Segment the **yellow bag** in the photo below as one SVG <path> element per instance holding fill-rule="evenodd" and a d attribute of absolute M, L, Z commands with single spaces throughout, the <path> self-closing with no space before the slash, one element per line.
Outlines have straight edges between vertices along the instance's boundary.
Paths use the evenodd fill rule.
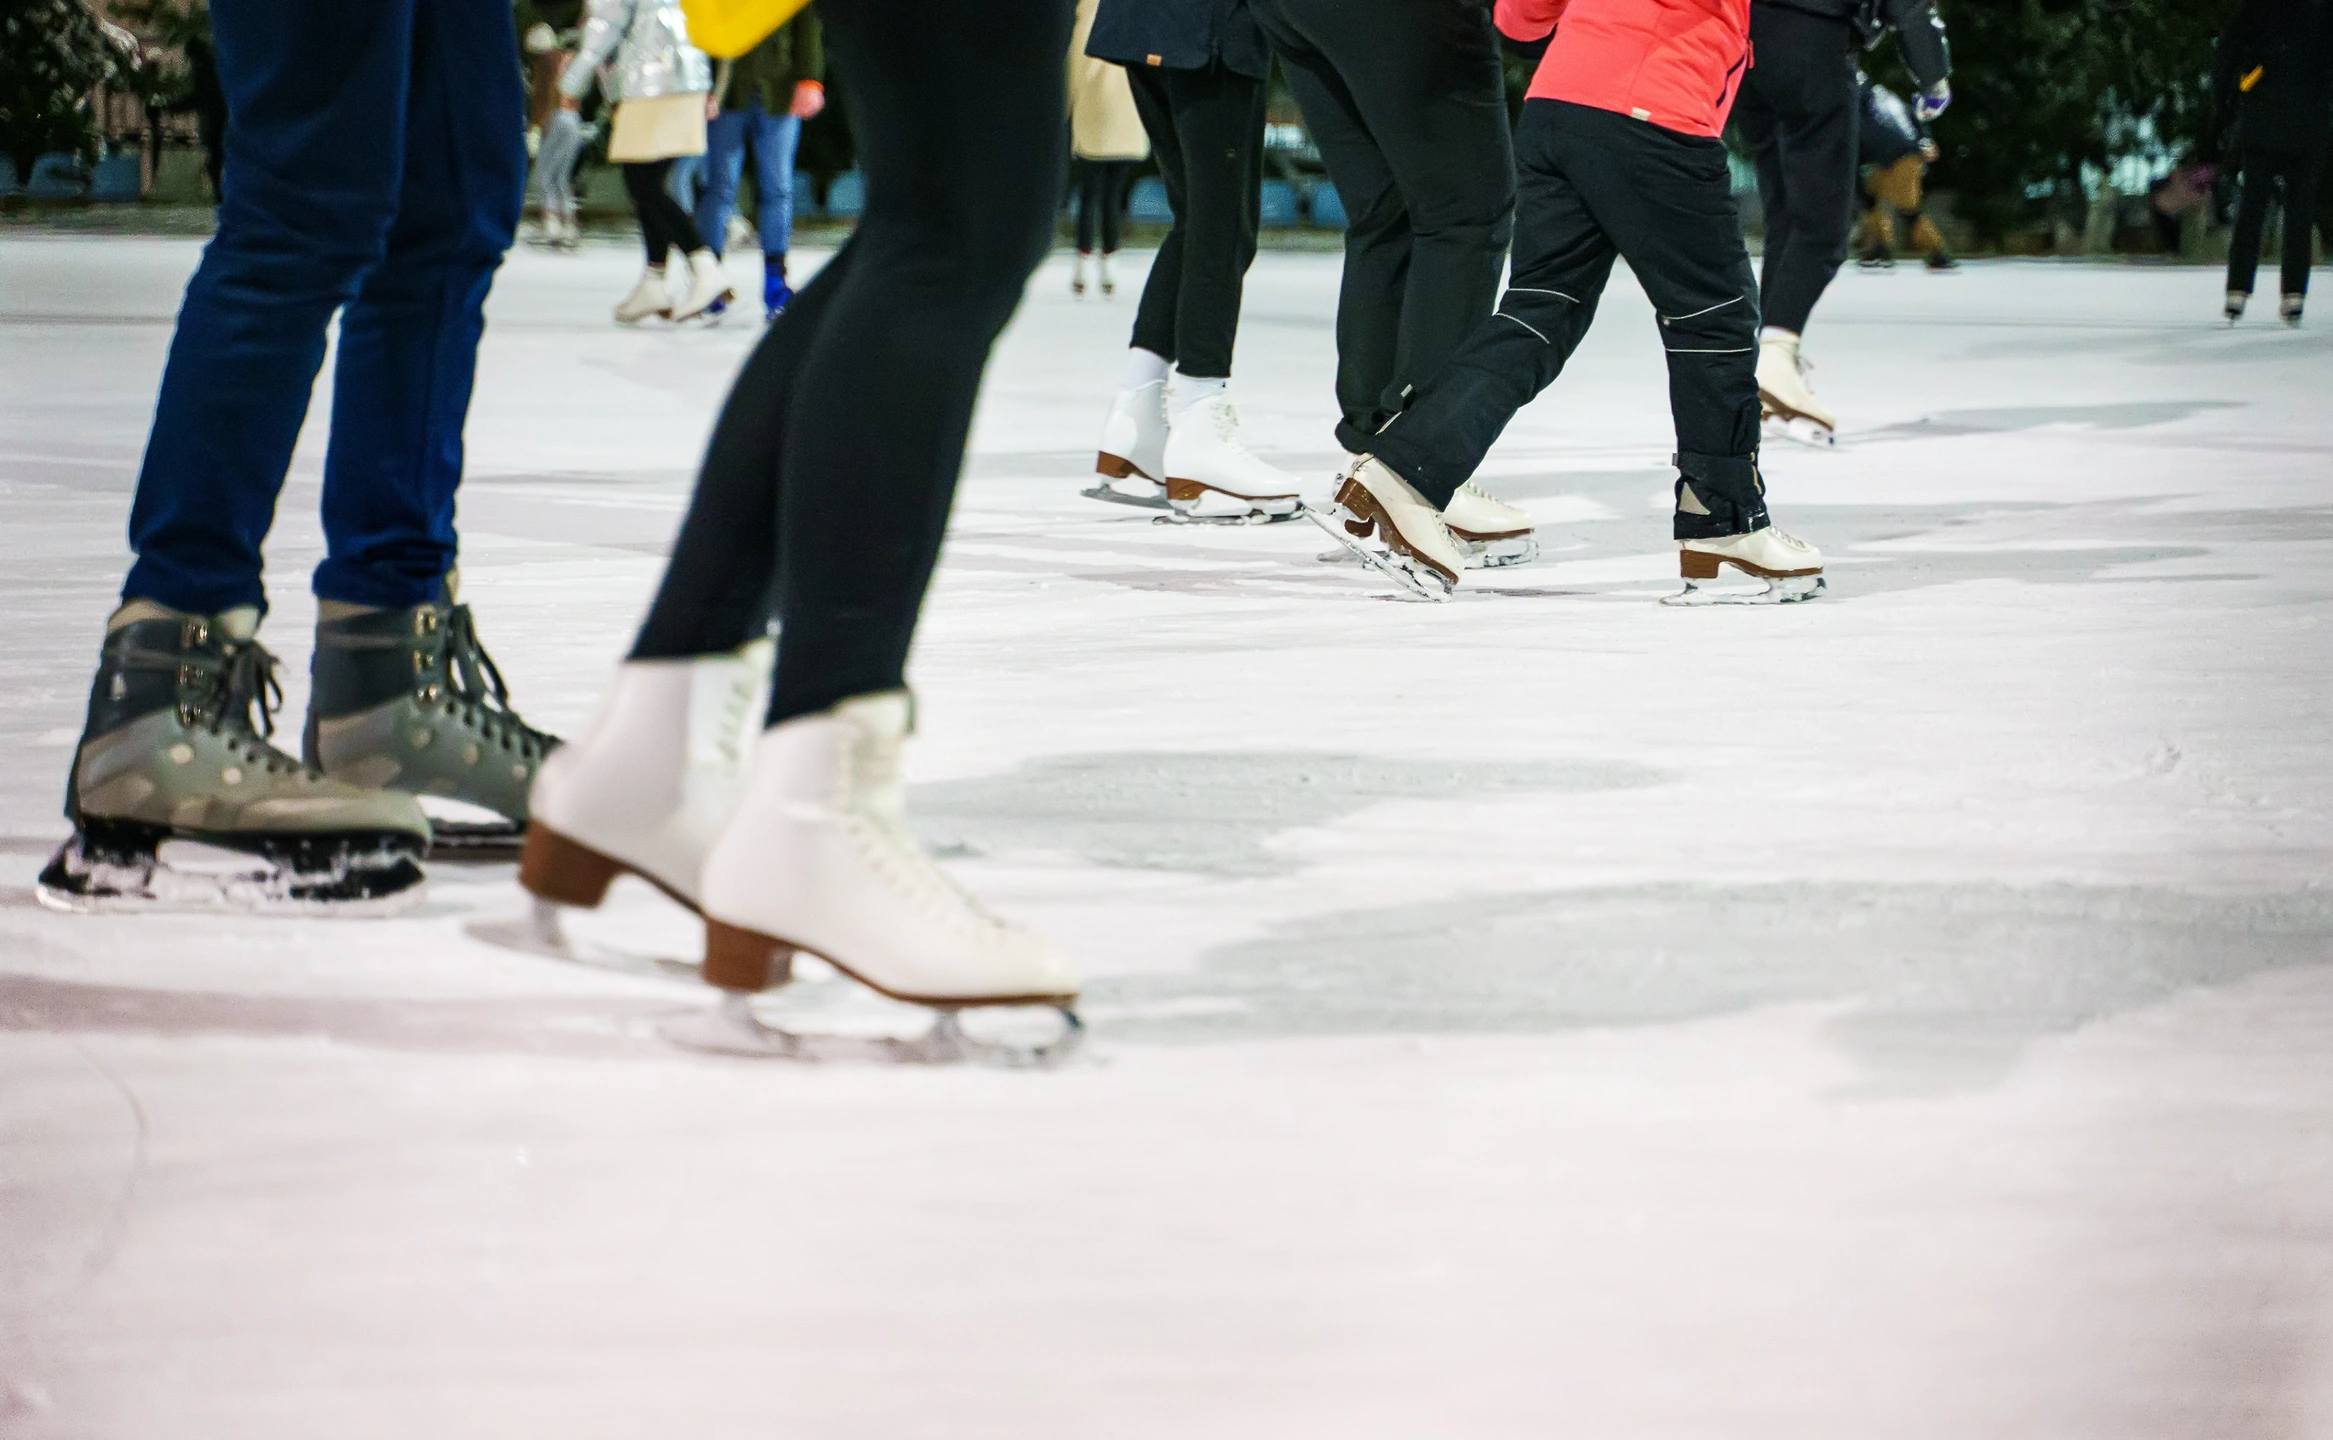
<path fill-rule="evenodd" d="M 735 59 L 748 53 L 805 7 L 809 0 L 681 0 L 691 44 L 717 59 Z"/>

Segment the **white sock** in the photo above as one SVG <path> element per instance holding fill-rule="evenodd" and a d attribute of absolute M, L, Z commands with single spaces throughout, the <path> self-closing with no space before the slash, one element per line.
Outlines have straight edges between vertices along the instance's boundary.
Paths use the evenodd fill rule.
<path fill-rule="evenodd" d="M 1196 378 L 1188 376 L 1177 370 L 1172 374 L 1170 388 L 1170 414 L 1179 414 L 1204 400 L 1225 395 L 1228 391 L 1228 377 L 1214 378 Z"/>
<path fill-rule="evenodd" d="M 1778 342 L 1795 342 L 1801 338 L 1799 333 L 1773 326 L 1766 326 L 1760 331 L 1760 344 Z"/>
<path fill-rule="evenodd" d="M 1123 388 L 1131 390 L 1164 380 L 1169 376 L 1170 364 L 1165 358 L 1140 347 L 1133 347 L 1128 350 Z"/>

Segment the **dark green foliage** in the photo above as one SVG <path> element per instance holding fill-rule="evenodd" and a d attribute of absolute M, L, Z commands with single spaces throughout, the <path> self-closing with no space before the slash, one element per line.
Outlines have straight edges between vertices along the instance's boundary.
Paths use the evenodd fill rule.
<path fill-rule="evenodd" d="M 2213 39 L 2235 8 L 2230 0 L 1944 0 L 1953 49 L 1955 104 L 1934 128 L 1943 157 L 1931 177 L 1932 186 L 1954 192 L 1958 214 L 1991 241 L 2061 222 L 2080 228 L 2085 201 L 2081 178 L 2085 164 L 2104 172 L 2126 156 L 2162 152 L 2211 154 L 2217 141 L 2210 91 Z M 1910 95 L 1912 84 L 1896 62 L 1891 44 L 1868 58 L 1874 76 Z"/>
<path fill-rule="evenodd" d="M 128 68 L 131 59 L 118 50 L 91 13 L 77 0 L 0 0 L 0 151 L 12 159 L 21 185 L 41 154 L 63 152 L 94 160 L 99 137 L 88 97 L 97 83 L 116 81 Z"/>

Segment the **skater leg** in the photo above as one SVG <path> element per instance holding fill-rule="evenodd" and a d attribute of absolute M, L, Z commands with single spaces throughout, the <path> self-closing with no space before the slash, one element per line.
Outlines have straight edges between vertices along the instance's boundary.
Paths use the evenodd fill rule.
<path fill-rule="evenodd" d="M 1177 230 L 1185 234 L 1177 259 L 1181 273 L 1174 317 L 1174 349 L 1167 354 L 1179 373 L 1204 380 L 1229 377 L 1245 275 L 1253 260 L 1260 220 L 1258 192 L 1266 89 L 1263 81 L 1219 68 L 1207 71 L 1169 71 L 1165 76 L 1177 146 L 1183 158 L 1183 205 L 1177 208 Z"/>
<path fill-rule="evenodd" d="M 1583 114 L 1603 114 L 1558 101 L 1530 100 L 1515 138 L 1519 161 L 1516 235 L 1510 284 L 1493 315 L 1479 325 L 1447 365 L 1420 387 L 1406 409 L 1372 440 L 1371 450 L 1438 509 L 1446 508 L 1459 486 L 1468 481 L 1513 415 L 1554 381 L 1588 329 L 1617 253 L 1575 181 L 1572 170 L 1579 162 L 1569 138 Z"/>
<path fill-rule="evenodd" d="M 700 171 L 703 185 L 696 202 L 693 223 L 701 239 L 718 255 L 725 255 L 729 217 L 734 209 L 749 137 L 761 112 L 758 102 L 747 106 L 723 111 L 707 124 L 706 149 Z"/>
<path fill-rule="evenodd" d="M 1856 175 L 1857 91 L 1849 25 L 1771 4 L 1752 8 L 1753 41 L 1760 64 L 1750 73 L 1763 105 L 1773 113 L 1773 160 L 1761 153 L 1761 166 L 1777 165 L 1783 178 L 1774 197 L 1786 222 L 1777 236 L 1776 211 L 1770 209 L 1761 303 L 1767 326 L 1802 335 L 1812 311 L 1846 257 Z"/>
<path fill-rule="evenodd" d="M 216 232 L 187 290 L 170 350 L 130 519 L 130 545 L 137 555 L 122 594 L 209 616 L 239 605 L 264 606 L 260 550 L 324 352 L 327 323 L 382 257 L 399 202 L 415 19 L 412 0 L 375 6 L 315 6 L 295 0 L 243 0 L 214 10 L 219 68 L 229 107 L 226 170 Z"/>
<path fill-rule="evenodd" d="M 871 203 L 853 239 L 853 272 L 835 294 L 789 406 L 779 521 L 781 646 L 770 714 L 772 724 L 827 709 L 844 698 L 897 688 L 961 464 L 971 411 L 988 353 L 1047 248 L 1065 163 L 1059 54 L 1068 41 L 1067 7 L 1022 0 L 997 13 L 960 14 L 950 0 L 918 0 L 907 8 L 958 40 L 952 47 L 859 0 L 822 13 L 852 102 Z M 972 131 L 954 111 L 979 101 L 989 122 Z M 1033 65 L 1042 40 L 1051 44 L 1050 70 Z M 971 58 L 986 56 L 1001 69 L 985 76 Z M 1027 158 L 1023 164 L 997 166 L 998 153 Z M 867 409 L 883 396 L 879 422 Z"/>
<path fill-rule="evenodd" d="M 2315 166 L 2305 160 L 2287 161 L 2283 169 L 2283 187 L 2285 211 L 2281 293 L 2286 297 L 2306 297 L 2313 258 L 2314 237 L 2311 219 L 2315 212 L 2317 179 Z"/>
<path fill-rule="evenodd" d="M 2268 207 L 2275 191 L 2274 169 L 2265 156 L 2246 155 L 2242 166 L 2237 211 L 2231 234 L 2226 288 L 2231 296 L 2248 296 L 2254 291 Z"/>
<path fill-rule="evenodd" d="M 511 27 L 470 7 L 433 4 L 420 8 L 415 29 L 399 204 L 382 262 L 368 273 L 341 318 L 334 385 L 333 423 L 324 469 L 322 512 L 328 554 L 313 578 L 320 599 L 403 610 L 433 600 L 456 559 L 455 492 L 462 473 L 464 421 L 471 401 L 486 294 L 515 233 L 524 191 L 523 98 Z"/>
<path fill-rule="evenodd" d="M 1129 347 L 1159 356 L 1170 364 L 1177 359 L 1177 326 L 1190 207 L 1185 181 L 1185 158 L 1175 124 L 1166 74 L 1142 67 L 1127 70 L 1132 98 L 1148 138 L 1174 220 L 1157 251 L 1137 307 Z"/>

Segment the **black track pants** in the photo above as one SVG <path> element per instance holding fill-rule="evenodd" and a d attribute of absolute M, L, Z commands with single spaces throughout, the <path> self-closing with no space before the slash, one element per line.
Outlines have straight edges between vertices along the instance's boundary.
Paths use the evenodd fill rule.
<path fill-rule="evenodd" d="M 1337 318 L 1339 443 L 1355 453 L 1400 409 L 1405 392 L 1439 370 L 1492 309 L 1513 225 L 1514 167 L 1497 37 L 1485 8 L 1442 0 L 1251 0 L 1251 9 L 1269 37 L 1348 215 L 1343 282 Z"/>
<path fill-rule="evenodd" d="M 1656 308 L 1668 363 L 1681 481 L 1675 534 L 1681 539 L 1744 533 L 1767 523 L 1757 459 L 1761 415 L 1755 375 L 1759 319 L 1756 289 L 1730 192 L 1726 151 L 1719 140 L 1683 135 L 1614 113 L 1560 101 L 1530 100 L 1517 130 L 1518 203 L 1510 285 L 1495 311 L 1369 448 L 1439 508 L 1470 478 L 1513 415 L 1554 381 L 1588 329 L 1616 258 L 1624 258 Z"/>
<path fill-rule="evenodd" d="M 648 265 L 663 268 L 672 249 L 677 248 L 686 256 L 703 247 L 692 218 L 669 194 L 667 184 L 673 161 L 666 159 L 649 162 L 626 163 L 620 167 L 623 181 L 640 223 Z"/>
<path fill-rule="evenodd" d="M 2284 213 L 2281 288 L 2283 294 L 2306 294 L 2310 272 L 2319 165 L 2319 156 L 2286 156 L 2247 149 L 2242 160 L 2240 197 L 2231 237 L 2227 290 L 2251 294 L 2255 285 L 2268 204 L 2281 189 Z"/>
<path fill-rule="evenodd" d="M 1256 251 L 1266 83 L 1217 67 L 1202 72 L 1132 66 L 1127 69 L 1135 104 L 1149 139 L 1176 220 L 1155 259 L 1142 294 L 1130 344 L 1165 357 L 1186 375 L 1199 378 L 1229 377 L 1245 277 Z"/>
<path fill-rule="evenodd" d="M 1072 21 L 1069 0 L 999 0 L 973 8 L 951 0 L 821 0 L 819 11 L 867 179 L 867 208 L 851 240 L 782 313 L 748 360 L 722 411 L 666 576 L 633 652 L 635 658 L 674 658 L 729 651 L 762 632 L 774 606 L 781 632 L 770 723 L 826 709 L 845 698 L 897 688 L 957 482 L 974 401 L 991 348 L 1048 247 L 1067 170 L 1063 66 Z"/>
<path fill-rule="evenodd" d="M 1858 99 L 1856 50 L 1849 23 L 1774 4 L 1754 3 L 1751 8 L 1754 64 L 1744 83 L 1732 118 L 1755 155 L 1765 223 L 1761 302 L 1767 325 L 1803 333 L 1811 313 L 1846 258 L 1855 211 L 1858 174 Z"/>

